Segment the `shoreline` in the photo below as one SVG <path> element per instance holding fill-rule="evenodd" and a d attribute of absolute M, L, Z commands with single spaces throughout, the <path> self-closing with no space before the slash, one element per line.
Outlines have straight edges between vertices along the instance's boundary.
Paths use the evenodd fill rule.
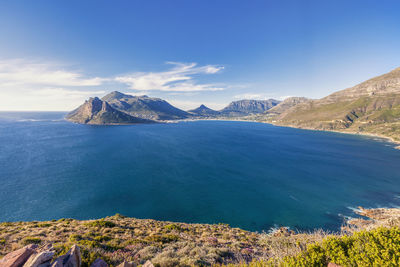
<path fill-rule="evenodd" d="M 277 123 L 265 121 L 250 120 L 242 119 L 234 119 L 224 118 L 222 119 L 214 118 L 212 119 L 188 119 L 176 121 L 176 122 L 195 121 L 231 121 L 250 122 L 267 124 L 275 126 L 282 127 L 297 129 L 312 131 L 327 132 L 331 132 L 345 134 L 346 134 L 369 137 L 374 137 L 386 140 L 386 141 L 395 145 L 397 145 L 392 148 L 399 150 L 400 150 L 400 141 L 395 140 L 391 137 L 386 136 L 378 134 L 368 133 L 369 132 L 362 133 L 354 131 L 349 131 L 329 130 L 325 130 L 310 128 L 300 127 L 292 125 L 284 125 Z"/>

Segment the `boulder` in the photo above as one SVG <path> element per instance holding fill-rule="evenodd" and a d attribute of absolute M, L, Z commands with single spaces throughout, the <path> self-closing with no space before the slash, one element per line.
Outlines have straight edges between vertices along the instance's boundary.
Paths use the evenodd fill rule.
<path fill-rule="evenodd" d="M 23 266 L 24 267 L 37 267 L 41 265 L 50 265 L 50 262 L 54 255 L 54 252 L 50 251 L 43 251 L 43 252 L 32 254 L 28 260 L 27 260 Z"/>
<path fill-rule="evenodd" d="M 147 261 L 146 262 L 142 267 L 154 267 L 154 266 L 149 260 Z"/>
<path fill-rule="evenodd" d="M 80 267 L 81 265 L 81 255 L 79 247 L 77 245 L 73 245 L 69 251 L 64 255 L 59 257 L 52 263 L 51 267 Z"/>
<path fill-rule="evenodd" d="M 343 267 L 334 263 L 330 262 L 329 264 L 328 262 L 328 267 Z"/>
<path fill-rule="evenodd" d="M 130 262 L 124 261 L 124 262 L 117 266 L 118 267 L 136 267 L 136 264 L 134 262 Z"/>
<path fill-rule="evenodd" d="M 103 260 L 99 258 L 97 259 L 92 263 L 91 267 L 108 267 L 108 264 Z"/>
<path fill-rule="evenodd" d="M 32 244 L 12 252 L 3 257 L 0 261 L 0 266 L 3 267 L 22 267 L 23 265 L 28 259 L 32 254 L 36 253 L 37 244 L 36 246 Z"/>

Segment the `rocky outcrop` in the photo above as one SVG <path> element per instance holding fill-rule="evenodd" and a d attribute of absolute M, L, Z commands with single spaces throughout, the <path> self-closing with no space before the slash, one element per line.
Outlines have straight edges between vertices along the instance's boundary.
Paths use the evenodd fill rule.
<path fill-rule="evenodd" d="M 154 267 L 154 266 L 149 260 L 145 262 L 146 263 L 141 266 L 143 267 Z"/>
<path fill-rule="evenodd" d="M 115 109 L 109 104 L 105 101 L 101 100 L 96 97 L 91 98 L 75 110 L 69 113 L 66 117 L 67 120 L 78 123 L 85 124 L 128 124 L 145 123 L 149 123 L 153 122 L 153 121 L 135 117 Z"/>
<path fill-rule="evenodd" d="M 242 100 L 231 102 L 228 106 L 221 110 L 220 109 L 220 113 L 224 116 L 234 117 L 235 116 L 243 116 L 251 114 L 263 113 L 266 111 L 279 104 L 281 102 L 278 100 L 270 99 L 268 100 Z"/>
<path fill-rule="evenodd" d="M 29 245 L 22 248 L 12 252 L 3 257 L 0 261 L 0 266 L 3 267 L 22 267 L 32 254 L 36 253 L 37 245 Z"/>
<path fill-rule="evenodd" d="M 73 245 L 71 249 L 66 254 L 59 257 L 52 263 L 51 267 L 80 267 L 82 262 L 81 257 L 80 249 L 77 245 Z"/>
<path fill-rule="evenodd" d="M 117 266 L 118 267 L 136 267 L 136 264 L 134 262 L 130 262 L 124 261 L 124 262 Z"/>
<path fill-rule="evenodd" d="M 81 267 L 82 263 L 82 258 L 81 254 L 80 249 L 77 245 L 73 245 L 69 251 L 64 255 L 59 256 L 53 261 L 54 252 L 51 246 L 39 249 L 37 245 L 29 245 L 22 248 L 12 252 L 4 256 L 0 261 L 0 267 Z M 109 266 L 102 258 L 98 258 L 89 266 L 94 267 L 107 267 Z M 137 265 L 133 262 L 124 261 L 116 267 L 136 267 Z M 141 265 L 144 267 L 154 267 L 154 265 L 148 260 L 145 264 Z"/>
<path fill-rule="evenodd" d="M 100 259 L 96 259 L 91 266 L 92 267 L 108 267 L 108 264 L 103 260 L 99 258 Z"/>
<path fill-rule="evenodd" d="M 30 256 L 30 257 L 25 263 L 23 266 L 24 267 L 41 267 L 50 266 L 50 262 L 52 259 L 54 255 L 54 252 L 52 251 L 45 251 L 37 253 L 36 253 Z"/>

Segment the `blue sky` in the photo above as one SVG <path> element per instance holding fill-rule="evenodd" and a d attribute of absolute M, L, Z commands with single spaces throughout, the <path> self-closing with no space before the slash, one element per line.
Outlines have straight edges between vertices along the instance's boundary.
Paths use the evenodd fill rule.
<path fill-rule="evenodd" d="M 203 103 L 213 108 L 220 108 L 232 101 L 244 98 L 264 99 L 269 98 L 283 99 L 288 96 L 301 96 L 319 98 L 400 66 L 400 1 L 394 0 L 276 1 L 194 0 L 98 1 L 0 1 L 0 110 L 69 110 L 80 104 L 83 100 L 93 95 L 101 96 L 109 91 L 116 90 L 132 94 L 145 94 L 166 99 L 181 108 L 193 108 Z"/>

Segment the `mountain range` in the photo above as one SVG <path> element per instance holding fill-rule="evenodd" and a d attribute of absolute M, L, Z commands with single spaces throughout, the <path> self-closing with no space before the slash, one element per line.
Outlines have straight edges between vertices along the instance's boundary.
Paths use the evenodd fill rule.
<path fill-rule="evenodd" d="M 271 99 L 269 100 L 245 100 L 235 101 L 231 103 L 225 108 L 219 111 L 213 110 L 203 105 L 195 109 L 187 111 L 182 110 L 173 106 L 166 101 L 158 98 L 152 98 L 145 95 L 141 96 L 136 96 L 120 93 L 122 92 L 114 91 L 105 96 L 101 99 L 97 98 L 91 98 L 79 107 L 67 115 L 66 119 L 73 122 L 85 124 L 120 124 L 147 123 L 161 121 L 165 121 L 187 119 L 194 119 L 226 117 L 239 117 L 251 114 L 261 113 L 276 105 L 280 101 Z"/>
<path fill-rule="evenodd" d="M 213 110 L 203 105 L 195 109 L 185 111 L 173 106 L 166 101 L 158 98 L 153 98 L 146 96 L 134 96 L 121 93 L 117 91 L 112 92 L 102 98 L 91 98 L 78 108 L 67 115 L 66 119 L 77 123 L 98 124 L 118 124 L 147 123 L 161 121 L 187 119 L 222 118 L 240 118 L 270 123 L 278 125 L 309 129 L 378 135 L 400 142 L 400 67 L 390 72 L 373 78 L 352 87 L 334 93 L 320 99 L 309 99 L 302 97 L 290 97 L 281 102 L 273 99 L 265 100 L 244 100 L 234 101 L 221 110 Z"/>

